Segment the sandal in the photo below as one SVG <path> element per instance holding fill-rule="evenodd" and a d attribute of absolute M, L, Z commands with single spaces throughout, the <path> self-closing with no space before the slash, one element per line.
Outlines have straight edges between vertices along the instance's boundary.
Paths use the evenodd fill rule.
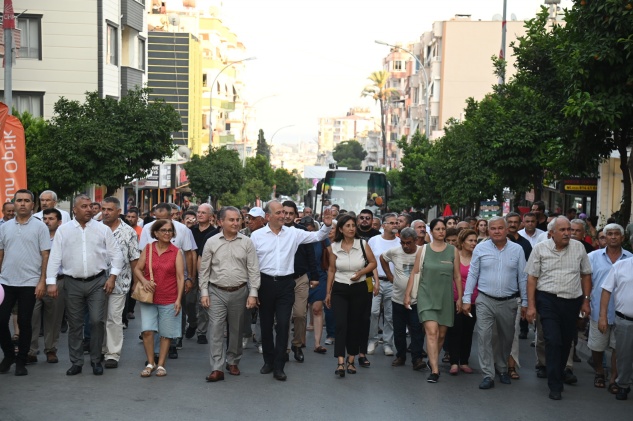
<path fill-rule="evenodd" d="M 316 353 L 322 354 L 326 354 L 327 353 L 327 349 L 321 346 L 319 346 L 314 349 L 315 354 Z"/>
<path fill-rule="evenodd" d="M 608 389 L 609 393 L 613 394 L 617 394 L 619 392 L 619 388 L 617 384 L 615 383 L 611 383 L 608 385 Z"/>
<path fill-rule="evenodd" d="M 605 388 L 606 383 L 604 374 L 596 374 L 594 378 L 594 387 L 599 388 Z"/>
<path fill-rule="evenodd" d="M 516 370 L 516 367 L 508 367 L 508 373 L 510 376 L 512 380 L 518 380 L 520 379 L 520 375 L 519 374 Z"/>
<path fill-rule="evenodd" d="M 344 363 L 340 363 L 337 365 L 337 369 L 335 371 L 335 375 L 337 375 L 340 377 L 345 377 L 345 365 Z"/>
<path fill-rule="evenodd" d="M 156 370 L 156 365 L 148 364 L 147 364 L 145 368 L 142 371 L 140 375 L 142 377 L 150 377 L 152 373 L 152 372 Z"/>
<path fill-rule="evenodd" d="M 352 374 L 356 374 L 356 368 L 354 364 L 354 360 L 350 361 L 348 359 L 347 364 L 347 373 Z"/>
<path fill-rule="evenodd" d="M 156 369 L 156 376 L 159 377 L 163 377 L 167 375 L 167 373 L 164 367 L 162 366 L 158 366 Z"/>
<path fill-rule="evenodd" d="M 368 368 L 372 365 L 366 357 L 359 357 L 358 360 L 360 367 L 367 368 Z"/>
<path fill-rule="evenodd" d="M 450 361 L 450 357 L 449 353 L 445 353 L 442 359 L 442 362 L 445 363 L 449 363 Z"/>

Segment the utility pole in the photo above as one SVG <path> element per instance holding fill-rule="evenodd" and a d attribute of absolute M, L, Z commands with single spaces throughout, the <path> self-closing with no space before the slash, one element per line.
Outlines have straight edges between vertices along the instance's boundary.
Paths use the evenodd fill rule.
<path fill-rule="evenodd" d="M 15 18 L 12 0 L 4 0 L 3 28 L 5 45 L 4 60 L 5 69 L 4 74 L 4 102 L 8 107 L 9 114 L 12 114 L 12 75 L 13 53 L 13 31 L 16 27 L 15 22 Z"/>

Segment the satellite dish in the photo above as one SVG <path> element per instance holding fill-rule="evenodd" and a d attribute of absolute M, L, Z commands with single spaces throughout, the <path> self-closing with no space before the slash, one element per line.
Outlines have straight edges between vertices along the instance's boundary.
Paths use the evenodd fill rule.
<path fill-rule="evenodd" d="M 502 15 L 500 14 L 495 14 L 492 18 L 493 21 L 501 21 L 502 19 Z"/>
<path fill-rule="evenodd" d="M 191 155 L 191 151 L 188 147 L 184 145 L 180 145 L 177 149 L 177 152 L 180 157 L 186 160 L 189 160 Z"/>
<path fill-rule="evenodd" d="M 170 25 L 174 26 L 178 26 L 180 21 L 180 17 L 179 15 L 175 13 L 171 13 L 168 18 Z"/>
<path fill-rule="evenodd" d="M 516 21 L 518 20 L 516 14 L 512 13 L 511 15 L 511 19 L 512 21 Z"/>

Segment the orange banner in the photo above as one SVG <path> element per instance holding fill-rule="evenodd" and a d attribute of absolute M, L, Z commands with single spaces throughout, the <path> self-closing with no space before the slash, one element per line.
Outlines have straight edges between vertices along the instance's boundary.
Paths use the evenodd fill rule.
<path fill-rule="evenodd" d="M 12 200 L 17 190 L 27 188 L 25 137 L 23 126 L 17 118 L 8 114 L 8 107 L 4 104 L 0 102 L 0 127 L 2 131 L 2 138 L 0 144 L 0 204 Z"/>

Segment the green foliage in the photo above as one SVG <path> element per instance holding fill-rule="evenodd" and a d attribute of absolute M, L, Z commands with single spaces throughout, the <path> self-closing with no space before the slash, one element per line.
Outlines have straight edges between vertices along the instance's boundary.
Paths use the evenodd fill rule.
<path fill-rule="evenodd" d="M 47 174 L 42 173 L 42 165 L 40 162 L 41 159 L 37 153 L 36 145 L 42 142 L 42 139 L 46 138 L 48 127 L 46 121 L 40 117 L 35 117 L 26 111 L 22 114 L 15 112 L 13 113 L 21 122 L 25 132 L 26 155 L 27 171 L 27 183 L 30 190 L 37 193 L 50 188 L 49 182 L 50 178 Z"/>
<path fill-rule="evenodd" d="M 349 140 L 340 143 L 333 149 L 333 157 L 337 162 L 339 167 L 346 167 L 353 170 L 361 170 L 362 161 L 367 155 L 367 153 L 359 142 L 355 140 Z"/>
<path fill-rule="evenodd" d="M 267 160 L 265 161 L 270 162 L 270 147 L 266 142 L 264 135 L 263 129 L 260 129 L 258 135 L 258 139 L 256 149 L 256 155 L 258 156 L 262 156 Z"/>
<path fill-rule="evenodd" d="M 192 160 L 183 166 L 187 172 L 191 189 L 196 196 L 203 198 L 211 197 L 211 204 L 217 209 L 218 200 L 228 193 L 235 194 L 239 192 L 244 180 L 244 173 L 239 155 L 236 151 L 224 147 L 210 149 L 208 154 L 202 157 L 195 155 L 190 159 Z M 244 198 L 238 198 L 232 197 L 231 201 Z"/>
<path fill-rule="evenodd" d="M 245 186 L 250 182 L 258 181 L 260 183 L 251 183 L 251 185 L 248 196 L 250 202 L 254 201 L 257 195 L 261 198 L 267 198 L 271 195 L 274 182 L 274 172 L 266 158 L 262 155 L 257 155 L 253 158 L 247 158 L 244 169 L 245 182 Z"/>
<path fill-rule="evenodd" d="M 294 170 L 292 174 L 288 170 L 281 168 L 277 168 L 274 173 L 274 178 L 276 186 L 276 194 L 281 195 L 291 196 L 297 193 L 299 189 L 299 184 L 297 178 L 297 174 Z"/>
<path fill-rule="evenodd" d="M 180 117 L 173 107 L 162 101 L 149 101 L 149 89 L 137 89 L 130 92 L 119 101 L 112 98 L 100 98 L 97 92 L 87 93 L 86 102 L 72 101 L 62 97 L 55 104 L 53 117 L 44 130 L 40 125 L 36 132 L 46 136 L 33 135 L 37 142 L 29 141 L 31 160 L 31 174 L 36 178 L 35 185 L 53 189 L 62 197 L 67 197 L 88 184 L 106 185 L 108 194 L 135 178 L 144 177 L 151 168 L 154 161 L 170 156 L 175 149 L 170 134 L 181 129 Z M 43 174 L 47 175 L 45 179 L 37 178 Z"/>
<path fill-rule="evenodd" d="M 439 202 L 439 197 L 436 193 L 436 188 L 433 179 L 433 165 L 432 146 L 426 137 L 418 131 L 412 136 L 409 144 L 404 136 L 397 144 L 402 149 L 403 155 L 401 161 L 402 169 L 399 176 L 400 186 L 397 191 L 402 195 L 397 197 L 408 200 L 409 205 L 419 208 L 425 208 L 433 206 Z"/>

